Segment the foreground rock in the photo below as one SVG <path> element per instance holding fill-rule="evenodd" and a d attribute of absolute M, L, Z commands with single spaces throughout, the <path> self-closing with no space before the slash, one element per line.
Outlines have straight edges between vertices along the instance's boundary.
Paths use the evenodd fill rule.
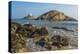
<path fill-rule="evenodd" d="M 39 51 L 52 50 L 67 49 L 68 49 L 72 48 L 72 45 L 74 50 L 74 47 L 75 45 L 76 47 L 75 48 L 77 48 L 77 40 L 77 36 L 75 40 L 75 38 L 73 39 L 72 37 L 74 36 L 70 37 L 72 36 L 67 34 L 69 33 L 65 34 L 67 33 L 65 32 L 68 32 L 68 30 L 64 28 L 54 27 L 54 30 L 55 32 L 53 32 L 53 30 L 51 35 L 48 34 L 50 34 L 48 29 L 50 29 L 46 27 L 42 27 L 38 28 L 37 26 L 33 26 L 32 24 L 27 24 L 21 25 L 18 23 L 12 22 L 11 25 L 11 52 L 15 53 L 20 52 L 30 52 Z M 56 29 L 59 29 L 56 31 L 55 29 Z M 58 30 L 60 29 L 62 29 L 62 30 Z M 70 35 L 71 33 L 69 31 Z M 66 30 L 67 30 L 67 31 L 63 31 Z"/>
<path fill-rule="evenodd" d="M 39 28 L 35 27 L 30 24 L 27 24 L 21 25 L 17 23 L 13 22 L 11 24 L 11 52 L 15 53 L 20 52 L 25 52 L 29 51 L 26 46 L 26 39 L 31 38 L 35 38 L 36 37 L 41 38 L 39 37 L 44 36 L 48 35 L 48 32 L 46 28 L 45 27 Z"/>
<path fill-rule="evenodd" d="M 46 37 L 42 38 L 36 42 L 36 44 L 42 46 L 40 47 L 44 47 L 48 50 L 57 50 L 63 48 L 61 47 L 65 47 L 69 45 L 69 38 L 65 36 L 64 37 L 59 35 L 54 35 L 56 36 L 52 36 L 51 38 L 48 37 L 47 39 Z"/>
<path fill-rule="evenodd" d="M 26 39 L 25 36 L 24 37 L 22 33 L 20 33 L 21 29 L 24 29 L 21 27 L 23 26 L 17 23 L 13 22 L 11 24 L 11 51 L 12 53 L 23 52 L 27 52 L 27 49 L 25 43 L 26 43 L 25 40 Z M 22 32 L 23 32 L 23 31 L 22 30 Z"/>
<path fill-rule="evenodd" d="M 11 34 L 13 34 L 17 32 L 17 29 L 21 28 L 21 25 L 17 23 L 13 22 L 11 24 Z"/>
<path fill-rule="evenodd" d="M 69 38 L 64 36 L 65 37 L 58 35 L 56 35 L 51 38 L 52 40 L 52 44 L 53 46 L 57 46 L 57 48 L 61 48 L 63 46 L 68 46 L 69 44 Z"/>

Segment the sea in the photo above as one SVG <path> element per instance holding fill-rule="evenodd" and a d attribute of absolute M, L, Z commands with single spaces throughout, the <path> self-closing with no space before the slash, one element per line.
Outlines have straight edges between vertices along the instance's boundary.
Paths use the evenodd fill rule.
<path fill-rule="evenodd" d="M 78 21 L 54 21 L 42 20 L 32 20 L 26 19 L 28 20 L 24 19 L 12 19 L 11 22 L 15 22 L 19 23 L 23 25 L 24 24 L 31 24 L 39 27 L 43 26 L 44 28 L 44 26 L 51 27 L 63 27 L 71 29 L 77 29 L 78 27 Z"/>
<path fill-rule="evenodd" d="M 49 21 L 50 20 L 12 19 L 11 22 L 16 22 L 18 23 L 24 25 L 24 24 L 31 24 L 38 27 L 45 27 L 45 26 L 48 27 L 49 33 L 52 33 L 51 35 L 53 35 L 55 31 L 57 32 L 60 33 L 62 30 L 59 30 L 59 29 L 55 30 L 53 27 L 60 27 L 60 28 L 65 28 L 69 30 L 71 30 L 75 32 L 69 32 L 69 31 L 68 32 L 65 32 L 67 34 L 69 33 L 69 35 L 78 36 L 78 21 Z M 59 31 L 59 32 L 58 31 Z M 64 31 L 63 32 L 64 32 Z M 57 34 L 57 33 L 56 34 Z"/>

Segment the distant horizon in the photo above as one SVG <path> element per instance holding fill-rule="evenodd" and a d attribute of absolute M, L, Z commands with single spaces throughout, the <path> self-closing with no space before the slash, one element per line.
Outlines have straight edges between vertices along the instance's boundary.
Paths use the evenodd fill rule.
<path fill-rule="evenodd" d="M 11 1 L 11 19 L 20 19 L 26 16 L 31 13 L 32 13 L 33 16 L 40 16 L 40 15 L 45 13 L 51 10 L 56 10 L 62 12 L 66 15 L 72 17 L 76 19 L 78 18 L 78 10 L 77 5 L 61 4 L 56 4 L 52 3 L 54 4 L 50 3 L 44 3 L 30 2 L 23 2 L 15 1 Z"/>

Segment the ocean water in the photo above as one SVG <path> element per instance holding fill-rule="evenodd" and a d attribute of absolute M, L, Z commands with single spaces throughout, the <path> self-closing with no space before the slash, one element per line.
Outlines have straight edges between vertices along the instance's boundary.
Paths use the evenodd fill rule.
<path fill-rule="evenodd" d="M 76 21 L 54 21 L 42 20 L 32 20 L 20 19 L 13 19 L 10 21 L 19 23 L 23 25 L 24 24 L 30 24 L 34 25 L 38 27 L 45 27 L 45 26 L 49 28 L 50 33 L 54 31 L 53 27 L 61 27 L 59 28 L 63 27 L 66 28 L 70 30 L 71 30 L 75 31 L 72 33 L 77 35 L 78 31 L 78 22 Z M 58 28 L 58 30 L 59 30 L 59 29 Z"/>
<path fill-rule="evenodd" d="M 19 19 L 13 19 L 10 21 L 15 22 L 22 24 L 31 24 L 39 27 L 43 26 L 44 28 L 44 26 L 51 27 L 64 27 L 70 29 L 77 29 L 78 25 L 78 22 L 76 21 L 54 21 L 42 20 L 31 20 Z"/>

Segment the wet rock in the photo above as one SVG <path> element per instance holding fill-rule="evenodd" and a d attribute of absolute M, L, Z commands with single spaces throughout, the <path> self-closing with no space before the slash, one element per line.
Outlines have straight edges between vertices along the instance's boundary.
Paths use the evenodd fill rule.
<path fill-rule="evenodd" d="M 25 34 L 24 30 L 22 26 L 23 25 L 18 24 L 20 23 L 12 22 L 11 25 L 11 36 L 10 34 L 11 38 L 11 42 L 10 40 L 11 44 L 11 52 L 14 53 L 23 52 L 27 52 L 27 49 L 25 43 L 25 38 L 26 40 L 25 35 L 22 34 Z"/>
<path fill-rule="evenodd" d="M 48 34 L 48 30 L 44 27 L 40 28 L 33 28 L 31 29 L 32 31 L 28 33 L 29 37 L 33 38 L 36 37 L 47 36 Z"/>
<path fill-rule="evenodd" d="M 44 38 L 40 39 L 40 40 L 36 42 L 36 44 L 41 46 L 42 48 L 45 44 L 45 39 Z"/>
<path fill-rule="evenodd" d="M 17 52 L 27 52 L 27 48 L 26 48 L 26 41 L 25 40 L 29 38 L 35 38 L 36 37 L 40 38 L 41 36 L 45 36 L 46 34 L 48 34 L 47 29 L 46 28 L 37 28 L 32 26 L 31 24 L 24 24 L 24 25 L 20 25 L 20 24 L 14 22 L 14 23 L 11 23 L 11 52 L 14 52 L 17 53 Z M 45 39 L 41 38 L 39 41 L 36 42 L 37 45 L 39 45 L 42 47 L 45 45 Z M 29 49 L 30 49 L 30 51 L 35 51 L 33 46 L 32 46 L 35 45 L 35 47 L 36 47 L 35 43 L 33 45 L 31 45 L 31 47 L 33 47 L 33 50 L 30 49 L 30 48 Z M 29 45 L 28 47 L 30 46 L 29 43 L 27 43 Z M 30 43 L 32 43 L 30 42 Z"/>
<path fill-rule="evenodd" d="M 22 52 L 27 52 L 27 49 L 25 43 L 25 37 L 20 34 L 16 33 L 17 34 L 12 35 L 14 34 L 11 34 L 11 52 L 15 53 Z"/>
<path fill-rule="evenodd" d="M 37 41 L 35 43 L 40 46 L 46 48 L 48 50 L 50 50 L 50 46 L 51 47 L 49 43 L 49 38 L 47 36 L 43 36 L 45 37 L 42 37 Z"/>
<path fill-rule="evenodd" d="M 24 24 L 23 26 L 26 28 L 31 28 L 32 26 L 32 24 Z"/>
<path fill-rule="evenodd" d="M 21 29 L 21 25 L 19 23 L 13 22 L 11 24 L 11 33 L 16 33 L 17 32 L 20 27 Z"/>
<path fill-rule="evenodd" d="M 69 44 L 69 38 L 64 36 L 65 37 L 58 35 L 54 35 L 52 38 L 52 43 L 53 41 L 52 45 L 55 46 L 57 46 L 57 48 L 61 48 L 63 46 L 68 46 Z"/>
<path fill-rule="evenodd" d="M 60 33 L 56 33 L 56 36 L 55 34 L 54 36 L 55 32 L 54 34 L 53 32 L 53 36 L 49 36 L 49 33 L 47 28 L 45 27 L 38 28 L 36 25 L 36 27 L 32 26 L 34 25 L 28 24 L 21 25 L 17 23 L 11 23 L 11 32 L 12 30 L 11 35 L 11 52 L 21 52 L 34 51 L 38 51 L 53 50 L 64 49 L 68 49 L 69 44 L 71 46 L 75 46 L 77 43 L 77 39 L 74 44 L 74 40 L 76 40 L 72 38 L 71 42 L 69 38 L 70 37 L 66 36 L 60 35 Z M 62 29 L 67 30 L 65 28 L 55 27 L 54 28 L 58 29 Z M 61 32 L 63 31 L 58 31 Z"/>
<path fill-rule="evenodd" d="M 45 36 L 48 35 L 48 31 L 46 27 L 42 27 L 41 29 L 40 27 L 40 34 L 41 36 Z"/>
<path fill-rule="evenodd" d="M 34 36 L 32 36 L 35 32 L 35 31 L 37 28 L 30 24 L 24 24 L 23 27 L 26 32 L 27 33 L 25 33 L 28 38 L 32 38 Z"/>
<path fill-rule="evenodd" d="M 32 31 L 33 26 L 30 24 L 24 24 L 23 26 L 26 31 Z"/>
<path fill-rule="evenodd" d="M 28 48 L 28 52 L 32 52 L 39 51 L 46 51 L 47 49 L 35 44 L 35 41 L 33 39 L 29 38 L 25 41 L 27 42 L 26 45 Z"/>
<path fill-rule="evenodd" d="M 35 33 L 39 34 L 40 36 L 44 36 L 48 35 L 48 31 L 46 27 L 41 27 L 41 28 L 36 30 Z"/>

